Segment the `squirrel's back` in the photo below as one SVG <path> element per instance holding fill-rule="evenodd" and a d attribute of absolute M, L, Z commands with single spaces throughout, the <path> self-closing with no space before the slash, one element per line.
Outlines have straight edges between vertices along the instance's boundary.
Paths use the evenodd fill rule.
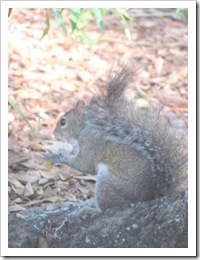
<path fill-rule="evenodd" d="M 124 95 L 125 90 L 132 81 L 134 76 L 133 70 L 135 67 L 135 62 L 126 64 L 116 75 L 109 78 L 106 88 L 106 92 L 103 94 L 102 92 L 97 96 L 92 99 L 85 112 L 85 118 L 83 126 L 89 127 L 94 135 L 98 136 L 110 141 L 130 146 L 150 161 L 154 169 L 156 188 L 156 195 L 161 196 L 170 193 L 181 186 L 183 182 L 187 177 L 187 131 L 182 121 L 176 119 L 172 113 L 164 114 L 161 108 L 156 107 L 142 108 L 136 108 L 133 102 L 128 102 Z"/>
<path fill-rule="evenodd" d="M 109 77 L 105 91 L 96 96 L 95 95 L 87 106 L 82 100 L 77 103 L 76 107 L 60 118 L 55 129 L 55 134 L 61 141 L 68 141 L 77 145 L 73 152 L 73 156 L 66 156 L 61 153 L 47 156 L 46 158 L 51 160 L 55 163 L 64 163 L 77 170 L 93 174 L 97 174 L 96 191 L 96 196 L 98 205 L 101 210 L 134 202 L 148 200 L 165 195 L 170 194 L 181 188 L 187 188 L 187 131 L 182 122 L 174 117 L 172 113 L 163 113 L 162 109 L 157 107 L 141 108 L 136 108 L 133 102 L 128 102 L 124 95 L 127 87 L 133 82 L 135 66 L 135 62 L 130 62 L 115 74 Z"/>

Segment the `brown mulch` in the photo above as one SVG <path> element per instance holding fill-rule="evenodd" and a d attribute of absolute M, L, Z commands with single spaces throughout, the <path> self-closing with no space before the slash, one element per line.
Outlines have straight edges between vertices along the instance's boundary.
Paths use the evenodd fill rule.
<path fill-rule="evenodd" d="M 85 44 L 78 38 L 73 42 L 70 38 L 66 38 L 60 27 L 52 16 L 50 30 L 47 36 L 40 41 L 45 25 L 45 14 L 44 9 L 14 9 L 9 20 L 9 45 L 8 49 L 9 65 L 8 71 L 9 83 L 9 95 L 17 104 L 35 130 L 34 134 L 20 116 L 9 105 L 9 121 L 8 125 L 9 145 L 9 163 L 8 167 L 9 187 L 9 211 L 18 211 L 34 205 L 45 205 L 49 208 L 52 202 L 83 200 L 92 197 L 95 180 L 95 176 L 79 173 L 66 166 L 56 166 L 52 167 L 43 164 L 42 155 L 54 141 L 53 132 L 58 117 L 64 112 L 72 108 L 78 99 L 83 99 L 87 102 L 94 93 L 94 84 L 101 77 L 105 78 L 106 73 L 112 66 L 131 57 L 141 58 L 146 65 L 144 70 L 139 72 L 135 84 L 133 96 L 146 101 L 151 104 L 161 104 L 167 110 L 172 110 L 187 123 L 188 71 L 188 56 L 187 50 L 188 34 L 187 21 L 177 16 L 163 16 L 161 11 L 152 9 L 128 9 L 129 14 L 134 17 L 134 27 L 131 31 L 133 40 L 128 40 L 121 25 L 112 14 L 105 17 L 105 32 L 101 33 L 95 22 L 91 22 L 84 28 L 84 32 L 89 36 L 98 40 L 98 45 Z M 161 15 L 149 17 L 144 14 L 160 13 Z"/>

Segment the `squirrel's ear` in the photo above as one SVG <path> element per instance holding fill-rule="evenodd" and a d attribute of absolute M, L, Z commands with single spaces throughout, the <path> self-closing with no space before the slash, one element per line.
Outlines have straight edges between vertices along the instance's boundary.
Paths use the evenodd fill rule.
<path fill-rule="evenodd" d="M 81 100 L 77 102 L 76 107 L 76 112 L 79 114 L 82 112 L 85 106 L 85 102 L 82 100 Z"/>

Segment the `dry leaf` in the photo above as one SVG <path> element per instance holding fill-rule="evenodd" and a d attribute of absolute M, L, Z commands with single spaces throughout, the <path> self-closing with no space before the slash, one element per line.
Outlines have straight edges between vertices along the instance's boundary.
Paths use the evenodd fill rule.
<path fill-rule="evenodd" d="M 188 108 L 188 104 L 187 100 L 184 99 L 180 97 L 173 95 L 175 96 L 170 96 L 162 93 L 162 96 L 160 92 L 159 97 L 160 101 L 165 104 L 172 107 L 175 106 L 173 107 L 178 107 L 186 110 L 186 112 Z"/>
<path fill-rule="evenodd" d="M 52 189 L 49 185 L 44 191 L 43 195 L 44 197 L 45 198 L 46 198 L 57 195 L 57 189 Z"/>
<path fill-rule="evenodd" d="M 13 201 L 16 203 L 21 203 L 22 201 L 22 199 L 21 198 L 17 198 Z"/>
<path fill-rule="evenodd" d="M 158 77 L 160 75 L 163 69 L 163 67 L 164 61 L 162 57 L 158 57 L 155 61 L 156 70 Z"/>
<path fill-rule="evenodd" d="M 59 174 L 56 172 L 50 172 L 42 171 L 40 172 L 43 178 L 50 180 L 51 179 L 55 180 L 59 180 L 60 178 Z"/>
<path fill-rule="evenodd" d="M 49 170 L 53 169 L 54 168 L 54 164 L 49 161 L 44 161 L 43 166 L 44 169 Z"/>
<path fill-rule="evenodd" d="M 34 192 L 32 186 L 30 182 L 28 182 L 25 187 L 24 196 L 27 196 L 28 197 L 34 194 Z"/>
<path fill-rule="evenodd" d="M 55 209 L 54 208 L 54 207 L 52 203 L 48 203 L 50 204 L 46 204 L 45 208 L 47 211 Z"/>
<path fill-rule="evenodd" d="M 41 177 L 38 183 L 40 185 L 48 182 L 48 179 L 42 178 Z"/>
<path fill-rule="evenodd" d="M 91 78 L 91 74 L 89 72 L 85 71 L 80 71 L 79 70 L 78 75 L 82 81 L 87 83 L 88 82 L 89 82 Z"/>
<path fill-rule="evenodd" d="M 32 175 L 26 174 L 27 175 L 17 174 L 9 174 L 9 178 L 15 179 L 22 182 L 27 182 L 34 183 L 38 181 L 38 177 Z"/>
<path fill-rule="evenodd" d="M 19 213 L 16 213 L 16 217 L 21 219 L 25 219 L 27 217 Z"/>
<path fill-rule="evenodd" d="M 38 143 L 31 143 L 29 147 L 32 151 L 40 151 L 40 152 L 44 150 L 44 148 L 42 144 Z"/>
<path fill-rule="evenodd" d="M 26 168 L 35 169 L 41 169 L 42 171 L 43 167 L 44 166 L 37 164 L 38 163 L 28 161 L 28 162 L 21 163 L 22 165 L 28 167 Z"/>
<path fill-rule="evenodd" d="M 89 175 L 79 176 L 73 176 L 74 178 L 84 180 L 89 180 L 96 181 L 97 177 L 95 175 L 91 175 L 87 174 Z"/>
<path fill-rule="evenodd" d="M 61 202 L 66 201 L 66 198 L 62 198 L 58 196 L 51 196 L 53 197 L 44 198 L 44 201 L 52 202 L 56 203 L 54 202 Z"/>
<path fill-rule="evenodd" d="M 25 210 L 27 209 L 22 206 L 17 204 L 14 205 L 10 206 L 9 205 L 8 210 L 9 212 L 13 212 L 18 211 Z"/>
<path fill-rule="evenodd" d="M 44 237 L 40 237 L 38 241 L 38 246 L 36 247 L 41 248 L 49 248 L 48 242 L 47 241 Z"/>
<path fill-rule="evenodd" d="M 42 187 L 39 186 L 37 190 L 37 194 L 39 195 L 43 195 L 44 192 Z"/>
<path fill-rule="evenodd" d="M 24 188 L 16 188 L 12 185 L 11 184 L 12 189 L 15 193 L 19 195 L 23 195 L 24 193 Z"/>
<path fill-rule="evenodd" d="M 40 171 L 36 170 L 28 170 L 27 173 L 27 175 L 33 176 L 37 177 L 38 181 L 41 177 Z"/>
<path fill-rule="evenodd" d="M 19 188 L 24 189 L 24 186 L 21 184 L 22 183 L 17 180 L 11 177 L 12 178 L 8 177 L 8 182 L 12 184 L 16 187 Z"/>
<path fill-rule="evenodd" d="M 69 176 L 63 173 L 58 173 L 58 175 L 62 181 L 64 181 L 69 178 Z"/>
<path fill-rule="evenodd" d="M 37 200 L 32 200 L 26 203 L 22 204 L 22 206 L 26 206 L 24 207 L 31 206 L 37 204 L 41 204 L 44 200 L 45 199 L 35 199 Z"/>

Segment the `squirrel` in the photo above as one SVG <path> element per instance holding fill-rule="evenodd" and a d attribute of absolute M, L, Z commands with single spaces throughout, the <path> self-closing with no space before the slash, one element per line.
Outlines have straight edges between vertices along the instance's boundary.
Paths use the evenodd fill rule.
<path fill-rule="evenodd" d="M 84 101 L 78 101 L 75 108 L 66 113 L 58 119 L 54 134 L 60 141 L 67 141 L 74 146 L 73 156 L 69 156 L 62 154 L 45 154 L 45 159 L 58 164 L 66 164 L 75 169 L 84 173 L 97 174 L 97 179 L 95 189 L 96 201 L 99 209 L 103 211 L 109 208 L 118 207 L 140 201 L 147 201 L 176 192 L 187 177 L 187 131 L 182 122 L 176 119 L 172 113 L 164 116 L 160 107 L 154 107 L 136 108 L 134 102 L 129 102 L 125 96 L 125 91 L 134 78 L 135 62 L 128 61 L 117 73 L 109 75 L 105 88 L 100 85 L 100 92 L 92 98 L 87 106 Z"/>

